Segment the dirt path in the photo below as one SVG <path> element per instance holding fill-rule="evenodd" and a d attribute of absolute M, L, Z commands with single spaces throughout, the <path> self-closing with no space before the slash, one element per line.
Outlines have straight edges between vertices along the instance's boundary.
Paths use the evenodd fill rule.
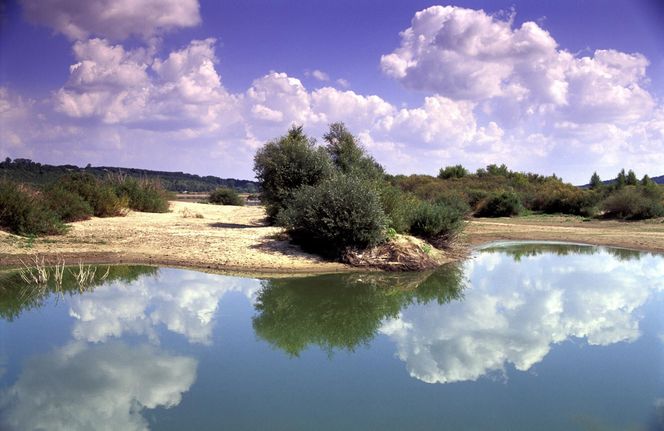
<path fill-rule="evenodd" d="M 100 218 L 74 223 L 68 235 L 29 239 L 0 232 L 0 266 L 19 264 L 19 259 L 35 254 L 50 256 L 61 255 L 70 263 L 142 263 L 259 274 L 334 272 L 356 270 L 350 266 L 326 261 L 304 252 L 280 238 L 281 229 L 264 225 L 264 208 L 256 206 L 236 207 L 171 201 L 171 212 L 160 214 L 130 212 L 126 217 Z M 476 219 L 468 223 L 461 240 L 473 245 L 496 240 L 554 240 L 613 246 L 652 251 L 664 252 L 664 223 L 660 220 L 643 222 L 587 221 L 575 217 L 535 216 L 512 219 Z"/>
<path fill-rule="evenodd" d="M 0 264 L 18 264 L 18 258 L 31 254 L 50 255 L 61 254 L 68 262 L 105 263 L 146 263 L 255 273 L 306 272 L 324 272 L 347 271 L 350 267 L 337 263 L 324 261 L 313 255 L 305 253 L 278 237 L 282 229 L 264 225 L 264 208 L 255 206 L 235 207 L 182 202 L 171 202 L 171 212 L 160 214 L 130 212 L 126 217 L 96 218 L 87 221 L 72 223 L 70 232 L 63 236 L 52 236 L 31 240 L 0 232 Z"/>
<path fill-rule="evenodd" d="M 469 222 L 461 239 L 474 245 L 497 240 L 542 240 L 565 241 L 590 244 L 611 246 L 648 251 L 664 252 L 664 220 L 655 220 L 634 222 L 586 220 L 578 217 L 554 216 L 533 216 L 533 217 L 486 219 L 476 219 Z"/>

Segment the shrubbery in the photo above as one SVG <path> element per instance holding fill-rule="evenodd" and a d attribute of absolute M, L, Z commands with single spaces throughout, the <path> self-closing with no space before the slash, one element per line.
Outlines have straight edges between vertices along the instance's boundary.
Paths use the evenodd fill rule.
<path fill-rule="evenodd" d="M 254 158 L 254 170 L 260 185 L 261 193 L 261 200 L 264 204 L 269 218 L 276 221 L 277 214 L 286 207 L 286 203 L 292 198 L 294 191 L 303 186 L 314 186 L 332 174 L 333 169 L 329 155 L 324 148 L 315 147 L 315 141 L 306 137 L 301 126 L 291 128 L 286 135 L 274 141 L 269 142 L 257 152 Z"/>
<path fill-rule="evenodd" d="M 601 204 L 605 217 L 613 217 L 630 220 L 646 219 L 664 216 L 664 209 L 660 193 L 656 192 L 649 192 L 646 190 L 640 190 L 632 186 L 626 186 L 607 197 Z"/>
<path fill-rule="evenodd" d="M 115 193 L 122 201 L 126 200 L 128 207 L 133 210 L 143 212 L 161 213 L 168 212 L 169 208 L 168 200 L 171 194 L 163 188 L 158 180 L 140 179 L 118 175 L 110 178 L 110 183 L 113 188 Z"/>
<path fill-rule="evenodd" d="M 62 234 L 66 228 L 56 213 L 49 209 L 43 202 L 38 193 L 25 187 L 9 181 L 4 180 L 0 180 L 0 225 L 13 233 L 23 235 Z"/>
<path fill-rule="evenodd" d="M 114 189 L 110 184 L 102 182 L 90 174 L 81 173 L 77 173 L 62 177 L 57 182 L 56 186 L 72 193 L 77 194 L 92 207 L 94 216 L 101 217 L 107 217 L 123 215 L 128 207 L 128 199 L 126 196 L 119 198 Z"/>
<path fill-rule="evenodd" d="M 286 209 L 279 214 L 279 223 L 287 228 L 295 240 L 310 248 L 327 255 L 340 256 L 347 247 L 362 248 L 376 244 L 384 240 L 384 235 L 387 219 L 382 208 L 379 194 L 370 184 L 357 177 L 340 175 L 336 175 L 314 186 L 302 186 L 295 192 Z"/>
<path fill-rule="evenodd" d="M 383 210 L 388 219 L 388 226 L 398 233 L 404 233 L 408 232 L 412 223 L 413 211 L 420 201 L 414 196 L 388 183 L 383 183 L 380 188 L 380 197 Z"/>
<path fill-rule="evenodd" d="M 443 242 L 452 238 L 460 231 L 463 225 L 463 218 L 464 214 L 459 208 L 452 205 L 447 205 L 442 202 L 433 203 L 422 201 L 415 209 L 410 230 L 412 234 L 420 237 L 438 242 Z"/>
<path fill-rule="evenodd" d="M 71 222 L 89 219 L 93 214 L 93 210 L 89 203 L 84 200 L 80 195 L 57 185 L 53 185 L 46 190 L 44 194 L 45 200 L 45 204 L 64 222 Z"/>
<path fill-rule="evenodd" d="M 244 201 L 235 190 L 227 188 L 218 188 L 209 195 L 208 201 L 213 204 L 225 205 L 242 206 L 246 203 Z"/>
<path fill-rule="evenodd" d="M 481 203 L 475 215 L 486 217 L 507 217 L 520 214 L 523 208 L 520 197 L 515 192 L 502 192 L 493 195 Z"/>

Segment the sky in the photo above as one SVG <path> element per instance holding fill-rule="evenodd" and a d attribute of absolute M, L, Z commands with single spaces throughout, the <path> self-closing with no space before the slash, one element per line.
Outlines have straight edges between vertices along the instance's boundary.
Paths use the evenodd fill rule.
<path fill-rule="evenodd" d="M 28 158 L 42 163 L 133 167 L 252 179 L 253 155 L 263 144 L 286 133 L 296 123 L 319 142 L 331 122 L 343 121 L 365 147 L 391 174 L 436 174 L 442 166 L 461 164 L 472 170 L 494 163 L 504 163 L 514 170 L 557 175 L 574 184 L 586 183 L 594 170 L 604 179 L 612 178 L 621 168 L 634 169 L 638 175 L 664 175 L 664 0 L 463 1 L 444 3 L 374 0 L 226 0 L 8 0 L 0 4 L 0 157 Z"/>

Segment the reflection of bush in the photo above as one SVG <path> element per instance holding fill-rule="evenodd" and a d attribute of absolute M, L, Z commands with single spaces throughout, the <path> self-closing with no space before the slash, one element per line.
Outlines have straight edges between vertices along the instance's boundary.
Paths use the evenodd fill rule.
<path fill-rule="evenodd" d="M 61 286 L 57 286 L 52 278 L 46 286 L 27 285 L 21 278 L 18 271 L 0 273 L 0 318 L 11 321 L 15 319 L 24 311 L 41 307 L 49 296 L 54 293 L 59 293 L 71 295 L 80 294 L 80 287 L 74 275 L 69 271 L 65 269 Z M 157 267 L 143 266 L 110 266 L 108 276 L 103 280 L 99 279 L 106 270 L 106 266 L 97 269 L 98 278 L 91 281 L 85 289 L 89 290 L 112 281 L 117 281 L 125 283 L 130 283 L 143 276 L 156 275 Z"/>
<path fill-rule="evenodd" d="M 558 244 L 534 243 L 532 244 L 521 244 L 505 247 L 500 246 L 483 249 L 482 251 L 488 253 L 501 253 L 513 257 L 514 261 L 518 262 L 525 257 L 531 257 L 546 254 L 554 254 L 558 256 L 579 255 L 592 255 L 597 253 L 601 250 L 606 252 L 621 261 L 639 260 L 645 253 L 640 251 L 619 248 L 603 247 L 598 247 L 589 245 L 567 244 Z"/>
<path fill-rule="evenodd" d="M 440 304 L 460 298 L 463 285 L 463 273 L 458 266 L 448 265 L 427 276 L 421 273 L 380 275 L 372 274 L 330 275 L 290 280 L 267 280 L 259 293 L 256 308 L 259 313 L 252 321 L 257 335 L 291 355 L 296 356 L 310 345 L 316 345 L 330 353 L 335 349 L 354 350 L 357 346 L 372 341 L 385 318 L 396 317 L 403 308 L 415 302 L 427 302 L 435 300 Z"/>

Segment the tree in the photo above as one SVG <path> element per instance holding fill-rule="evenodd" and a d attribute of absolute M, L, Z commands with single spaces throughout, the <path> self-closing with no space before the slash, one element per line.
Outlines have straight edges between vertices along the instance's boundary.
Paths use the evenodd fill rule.
<path fill-rule="evenodd" d="M 286 135 L 268 143 L 256 152 L 254 159 L 254 171 L 259 183 L 261 200 L 266 206 L 266 210 L 269 218 L 274 221 L 279 212 L 283 210 L 295 191 L 302 186 L 313 186 L 331 175 L 333 170 L 329 157 L 325 149 L 315 146 L 315 141 L 304 134 L 302 126 L 293 126 Z"/>
<path fill-rule="evenodd" d="M 594 190 L 601 188 L 603 185 L 599 175 L 595 172 L 594 172 L 591 177 L 590 182 L 590 188 Z"/>
<path fill-rule="evenodd" d="M 376 162 L 374 158 L 367 154 L 364 148 L 358 144 L 356 138 L 348 131 L 343 123 L 339 122 L 330 125 L 329 132 L 325 134 L 323 139 L 327 142 L 327 150 L 330 155 L 332 162 L 341 173 L 348 175 L 352 175 L 373 180 L 381 179 L 384 175 L 384 171 L 381 165 Z"/>
<path fill-rule="evenodd" d="M 656 183 L 646 174 L 645 174 L 641 181 L 641 185 L 647 187 L 652 185 Z"/>
<path fill-rule="evenodd" d="M 625 171 L 626 170 L 622 169 L 617 176 L 616 181 L 616 188 L 619 189 L 623 188 L 626 184 L 626 176 Z"/>
<path fill-rule="evenodd" d="M 626 183 L 626 185 L 630 185 L 635 186 L 638 184 L 638 181 L 636 176 L 633 170 L 629 170 L 625 181 Z"/>
<path fill-rule="evenodd" d="M 462 178 L 466 176 L 469 172 L 463 166 L 459 164 L 460 165 L 449 166 L 440 169 L 439 173 L 438 178 L 444 179 L 455 178 Z"/>

